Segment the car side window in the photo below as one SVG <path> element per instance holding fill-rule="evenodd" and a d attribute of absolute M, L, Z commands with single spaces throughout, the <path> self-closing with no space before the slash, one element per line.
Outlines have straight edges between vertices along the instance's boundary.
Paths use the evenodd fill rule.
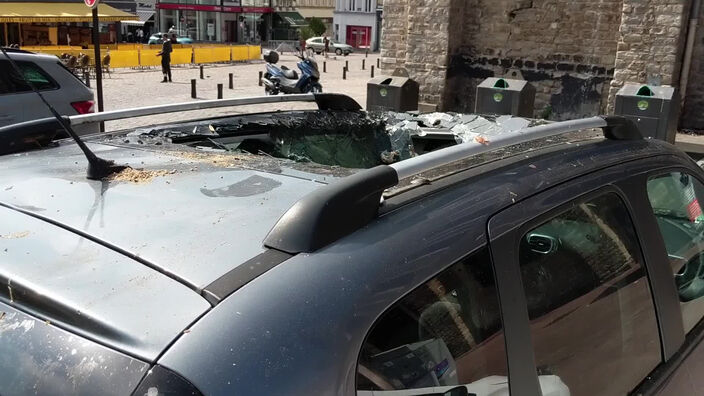
<path fill-rule="evenodd" d="M 576 203 L 563 212 L 523 235 L 519 247 L 519 262 L 530 322 L 531 333 L 538 375 L 555 376 L 552 382 L 541 381 L 543 394 L 598 395 L 624 395 L 636 387 L 661 361 L 659 335 L 653 301 L 634 227 L 626 207 L 620 197 L 614 193 L 608 193 L 590 200 Z"/>
<path fill-rule="evenodd" d="M 673 172 L 649 178 L 647 185 L 648 196 L 666 247 L 674 279 L 679 295 L 683 324 L 687 333 L 704 317 L 704 268 L 704 216 L 699 198 L 704 199 L 704 186 L 692 176 L 681 172 Z"/>
<path fill-rule="evenodd" d="M 0 60 L 0 73 L 4 76 L 0 85 L 0 93 L 18 93 L 31 91 L 30 87 L 25 80 L 25 79 L 31 82 L 37 90 L 58 89 L 58 85 L 50 78 L 48 74 L 37 65 L 31 62 L 26 62 L 20 61 L 16 62 L 18 66 L 24 75 L 24 79 L 16 73 L 10 62 L 6 60 Z"/>
<path fill-rule="evenodd" d="M 411 292 L 382 315 L 368 336 L 359 359 L 357 381 L 358 395 L 379 395 L 385 393 L 396 395 L 398 390 L 415 390 L 412 394 L 443 392 L 464 385 L 470 394 L 485 395 L 488 389 L 495 391 L 508 390 L 506 360 L 503 332 L 492 264 L 487 248 L 482 248 L 449 268 Z"/>

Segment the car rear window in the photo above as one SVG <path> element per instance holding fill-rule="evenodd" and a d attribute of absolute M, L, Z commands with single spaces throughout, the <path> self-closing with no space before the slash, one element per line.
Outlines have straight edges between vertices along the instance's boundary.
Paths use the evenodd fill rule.
<path fill-rule="evenodd" d="M 27 81 L 31 82 L 37 90 L 48 90 L 60 88 L 53 78 L 40 67 L 33 62 L 19 61 L 16 62 L 23 74 L 23 77 L 19 76 L 12 67 L 11 63 L 7 60 L 0 60 L 0 93 L 18 93 L 32 91 Z"/>
<path fill-rule="evenodd" d="M 497 394 L 507 394 L 507 371 L 505 345 L 493 270 L 491 259 L 487 248 L 483 248 L 451 266 L 407 295 L 382 315 L 368 336 L 359 357 L 357 380 L 358 395 L 425 395 L 436 394 L 435 389 L 463 386 L 479 395 L 490 384 L 498 384 L 493 387 Z"/>
<path fill-rule="evenodd" d="M 680 171 L 654 176 L 648 180 L 647 187 L 648 196 L 667 250 L 674 281 L 678 291 L 684 328 L 689 333 L 704 317 L 704 214 L 701 203 L 704 198 L 704 186 L 691 175 Z"/>
<path fill-rule="evenodd" d="M 633 223 L 623 201 L 615 193 L 608 193 L 588 201 L 571 204 L 570 208 L 525 234 L 519 247 L 519 260 L 528 308 L 536 364 L 539 375 L 556 375 L 572 396 L 589 395 L 625 395 L 643 380 L 660 362 L 660 342 L 654 307 Z M 543 394 L 553 394 L 551 384 L 541 383 Z"/>

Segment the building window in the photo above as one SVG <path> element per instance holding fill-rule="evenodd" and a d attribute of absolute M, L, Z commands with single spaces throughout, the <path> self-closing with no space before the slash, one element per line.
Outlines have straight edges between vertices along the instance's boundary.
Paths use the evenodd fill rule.
<path fill-rule="evenodd" d="M 531 334 L 538 373 L 557 376 L 573 396 L 588 395 L 625 395 L 640 383 L 660 362 L 660 341 L 653 302 L 642 260 L 641 251 L 630 216 L 621 198 L 612 192 L 591 200 L 571 205 L 570 208 L 524 235 L 519 246 L 519 261 L 531 326 Z"/>

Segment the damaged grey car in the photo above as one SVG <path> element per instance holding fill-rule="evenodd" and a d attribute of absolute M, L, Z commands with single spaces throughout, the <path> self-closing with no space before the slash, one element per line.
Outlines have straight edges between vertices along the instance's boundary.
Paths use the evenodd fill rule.
<path fill-rule="evenodd" d="M 688 156 L 663 141 L 643 139 L 631 120 L 608 116 L 554 123 L 513 117 L 443 113 L 367 113 L 351 98 L 329 93 L 202 101 L 41 120 L 0 128 L 0 217 L 0 395 L 36 394 L 195 395 L 482 395 L 570 395 L 675 394 L 704 388 L 703 380 L 686 375 L 704 356 L 702 261 L 704 173 Z M 318 109 L 236 115 L 128 129 L 73 139 L 55 139 L 73 126 L 196 109 L 280 102 L 310 102 Z"/>

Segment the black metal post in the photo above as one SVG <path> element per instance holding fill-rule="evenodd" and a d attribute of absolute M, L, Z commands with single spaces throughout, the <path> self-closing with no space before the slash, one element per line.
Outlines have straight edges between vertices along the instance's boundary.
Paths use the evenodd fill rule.
<path fill-rule="evenodd" d="M 375 66 L 373 65 L 371 65 L 371 78 L 374 78 L 374 70 Z"/>
<path fill-rule="evenodd" d="M 376 67 L 379 68 L 380 66 L 380 58 L 377 58 Z"/>
<path fill-rule="evenodd" d="M 217 84 L 217 99 L 223 99 L 223 84 Z"/>
<path fill-rule="evenodd" d="M 196 79 L 191 79 L 191 97 L 195 99 L 197 97 L 196 92 Z"/>
<path fill-rule="evenodd" d="M 348 60 L 346 60 L 345 63 L 345 68 L 348 69 L 349 65 L 348 64 Z"/>
<path fill-rule="evenodd" d="M 323 72 L 326 72 L 326 61 L 323 61 Z"/>
<path fill-rule="evenodd" d="M 200 65 L 200 79 L 204 79 L 204 69 L 203 65 Z"/>
<path fill-rule="evenodd" d="M 365 58 L 368 57 L 369 52 L 368 48 L 365 53 Z"/>
<path fill-rule="evenodd" d="M 96 83 L 98 107 L 98 111 L 102 112 L 104 108 L 103 103 L 102 77 L 102 73 L 100 51 L 99 26 L 98 10 L 96 5 L 92 10 L 92 39 L 94 46 L 95 65 L 96 73 Z M 104 125 L 101 121 L 100 128 L 101 132 L 104 131 Z"/>
<path fill-rule="evenodd" d="M 90 78 L 89 73 L 88 71 L 84 71 L 84 80 L 87 87 L 90 87 Z"/>
<path fill-rule="evenodd" d="M 233 73 L 229 73 L 229 89 L 233 89 L 234 88 L 233 77 Z"/>
<path fill-rule="evenodd" d="M 259 78 L 258 85 L 261 86 L 263 85 L 262 80 L 263 76 L 263 72 L 261 71 L 259 71 Z"/>
<path fill-rule="evenodd" d="M 346 79 L 347 69 L 345 66 L 343 69 L 343 73 L 342 77 L 344 81 Z"/>
<path fill-rule="evenodd" d="M 362 59 L 362 70 L 365 70 L 365 59 Z"/>

